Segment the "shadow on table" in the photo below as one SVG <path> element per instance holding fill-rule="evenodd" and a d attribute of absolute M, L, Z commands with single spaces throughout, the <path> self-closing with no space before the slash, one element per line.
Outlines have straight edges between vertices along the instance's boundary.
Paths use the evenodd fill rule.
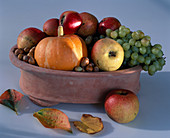
<path fill-rule="evenodd" d="M 35 137 L 50 138 L 54 138 L 57 136 L 51 136 L 43 134 L 41 134 L 34 132 L 36 133 L 33 132 L 25 131 L 13 128 L 9 128 L 4 126 L 2 128 L 0 125 L 0 134 L 1 138 L 19 138 L 23 137 L 21 138 L 28 137 Z"/>
<path fill-rule="evenodd" d="M 140 110 L 138 115 L 135 120 L 130 123 L 126 124 L 126 126 L 131 127 L 142 129 L 155 130 L 170 130 L 170 84 L 170 72 L 159 72 L 161 73 L 156 73 L 155 75 L 151 77 L 144 73 L 141 74 L 141 89 L 138 95 L 140 103 Z"/>
<path fill-rule="evenodd" d="M 126 126 L 140 129 L 155 130 L 170 130 L 170 118 L 169 120 L 170 113 L 170 109 L 169 111 L 170 105 L 170 72 L 159 72 L 161 73 L 157 73 L 153 76 L 152 77 L 147 74 L 143 73 L 142 72 L 140 80 L 141 84 L 141 89 L 138 95 L 140 103 L 140 110 L 138 115 L 135 120 L 127 124 L 123 124 Z M 52 108 L 56 108 L 60 110 L 64 110 L 74 112 L 78 112 L 99 113 L 105 113 L 104 106 L 103 104 L 70 104 L 62 103 L 55 106 L 49 107 Z M 23 110 L 21 107 L 21 115 L 27 113 L 33 113 L 45 107 L 41 107 L 34 104 L 27 98 L 29 97 L 25 97 L 25 104 L 23 104 Z"/>
<path fill-rule="evenodd" d="M 49 107 L 42 107 L 35 104 L 26 96 L 25 95 L 22 99 L 21 104 L 20 104 L 18 109 L 19 115 L 30 113 L 32 113 L 36 112 L 41 109 L 44 108 L 55 108 L 61 110 L 65 110 L 75 112 L 80 112 L 97 113 L 105 113 L 104 106 L 103 104 L 77 104 L 65 103 L 61 103 L 57 105 Z"/>

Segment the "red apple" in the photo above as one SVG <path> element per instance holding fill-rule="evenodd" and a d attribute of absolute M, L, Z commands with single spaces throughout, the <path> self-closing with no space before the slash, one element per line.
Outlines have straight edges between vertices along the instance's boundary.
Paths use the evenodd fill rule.
<path fill-rule="evenodd" d="M 38 42 L 46 36 L 45 33 L 38 29 L 33 27 L 29 27 L 31 28 L 27 28 L 22 31 L 19 35 L 17 39 L 17 44 L 18 48 L 23 48 L 27 47 L 30 48 L 38 44 Z"/>
<path fill-rule="evenodd" d="M 112 29 L 113 31 L 119 28 L 121 25 L 118 19 L 117 19 L 113 17 L 107 17 L 103 19 L 102 19 L 100 23 L 99 22 L 98 30 L 99 34 L 101 34 L 105 35 L 106 33 L 106 29 Z"/>
<path fill-rule="evenodd" d="M 85 12 L 81 13 L 80 14 L 80 15 L 82 19 L 83 22 L 79 30 L 78 29 L 78 34 L 84 37 L 91 35 L 93 35 L 97 32 L 96 31 L 98 25 L 98 21 L 97 18 L 93 15 L 89 13 Z"/>
<path fill-rule="evenodd" d="M 137 96 L 132 92 L 128 90 L 122 89 L 115 89 L 117 90 L 112 90 L 106 97 L 104 105 L 105 106 L 105 110 L 108 116 L 115 121 L 119 123 L 127 123 L 135 119 L 139 111 L 139 101 Z"/>
<path fill-rule="evenodd" d="M 62 27 L 63 25 L 64 33 L 65 34 L 71 34 L 76 33 L 78 29 L 79 29 L 82 24 L 82 20 L 79 14 L 80 13 L 78 13 L 74 11 L 65 11 L 65 12 L 61 14 L 59 21 L 59 23 Z"/>
<path fill-rule="evenodd" d="M 59 19 L 55 18 L 53 18 L 48 20 L 44 23 L 43 27 L 43 31 L 49 36 L 58 36 L 58 29 L 59 23 Z"/>

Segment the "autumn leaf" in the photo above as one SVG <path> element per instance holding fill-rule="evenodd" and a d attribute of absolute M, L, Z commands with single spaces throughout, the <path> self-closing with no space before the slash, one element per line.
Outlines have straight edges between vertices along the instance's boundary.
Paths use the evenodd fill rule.
<path fill-rule="evenodd" d="M 103 123 L 101 119 L 101 118 L 91 116 L 93 115 L 87 114 L 83 114 L 81 118 L 81 121 L 74 121 L 73 123 L 74 125 L 79 131 L 90 134 L 94 134 L 100 132 L 103 128 Z"/>
<path fill-rule="evenodd" d="M 9 89 L 5 91 L 0 97 L 0 104 L 4 105 L 10 108 L 16 112 L 17 115 L 18 113 L 17 112 L 19 103 L 24 95 L 21 93 L 13 89 Z"/>
<path fill-rule="evenodd" d="M 69 120 L 66 114 L 61 111 L 57 109 L 47 108 L 46 108 L 39 110 L 40 111 L 34 113 L 33 116 L 37 118 L 43 126 L 47 128 L 51 128 L 55 129 L 56 128 L 65 130 L 71 133 L 72 133 L 72 132 Z"/>

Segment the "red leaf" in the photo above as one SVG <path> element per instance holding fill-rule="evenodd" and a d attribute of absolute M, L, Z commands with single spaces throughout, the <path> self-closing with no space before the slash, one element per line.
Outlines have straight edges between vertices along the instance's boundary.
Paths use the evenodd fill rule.
<path fill-rule="evenodd" d="M 13 89 L 9 89 L 5 91 L 0 97 L 0 104 L 4 105 L 10 108 L 16 112 L 16 114 L 18 114 L 17 111 L 18 104 L 21 100 L 24 95 L 21 93 Z"/>
<path fill-rule="evenodd" d="M 39 110 L 40 111 L 34 113 L 33 116 L 37 118 L 44 127 L 49 128 L 57 128 L 65 130 L 71 133 L 72 133 L 72 132 L 69 120 L 66 114 L 61 111 L 57 109 L 47 108 L 46 108 Z"/>

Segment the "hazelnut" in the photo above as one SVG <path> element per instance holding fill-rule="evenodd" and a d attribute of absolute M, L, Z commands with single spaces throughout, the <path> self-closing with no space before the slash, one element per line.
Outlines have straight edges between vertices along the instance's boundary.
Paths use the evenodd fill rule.
<path fill-rule="evenodd" d="M 82 67 L 78 66 L 76 66 L 76 68 L 75 66 L 73 70 L 77 72 L 84 72 Z"/>
<path fill-rule="evenodd" d="M 27 55 L 27 56 L 32 57 L 34 57 L 33 53 L 30 53 L 30 51 Z"/>
<path fill-rule="evenodd" d="M 14 54 L 15 52 L 18 48 L 14 48 L 13 51 Z"/>
<path fill-rule="evenodd" d="M 28 63 L 34 65 L 35 63 L 35 59 L 32 57 L 30 57 L 28 61 Z"/>
<path fill-rule="evenodd" d="M 27 55 L 27 56 L 34 57 L 34 55 L 35 47 L 32 47 Z"/>
<path fill-rule="evenodd" d="M 92 72 L 93 70 L 93 66 L 94 65 L 90 64 L 85 67 L 87 68 L 85 68 L 87 72 Z"/>
<path fill-rule="evenodd" d="M 92 71 L 96 72 L 99 72 L 99 67 L 98 66 L 94 66 L 94 70 Z"/>
<path fill-rule="evenodd" d="M 15 55 L 18 56 L 19 54 L 23 54 L 25 52 L 21 49 L 16 49 L 15 51 Z"/>
<path fill-rule="evenodd" d="M 29 52 L 34 52 L 35 50 L 35 46 L 31 48 Z"/>
<path fill-rule="evenodd" d="M 80 66 L 83 67 L 87 66 L 89 63 L 89 58 L 87 57 L 83 57 L 80 62 Z"/>
<path fill-rule="evenodd" d="M 18 57 L 19 60 L 23 60 L 23 58 L 24 54 L 19 54 Z"/>
<path fill-rule="evenodd" d="M 95 66 L 93 62 L 89 63 L 94 67 Z"/>
<path fill-rule="evenodd" d="M 24 49 L 25 54 L 26 52 L 27 54 L 30 50 L 30 48 L 26 47 Z"/>
<path fill-rule="evenodd" d="M 28 62 L 28 61 L 30 57 L 26 55 L 23 56 L 23 61 Z"/>

